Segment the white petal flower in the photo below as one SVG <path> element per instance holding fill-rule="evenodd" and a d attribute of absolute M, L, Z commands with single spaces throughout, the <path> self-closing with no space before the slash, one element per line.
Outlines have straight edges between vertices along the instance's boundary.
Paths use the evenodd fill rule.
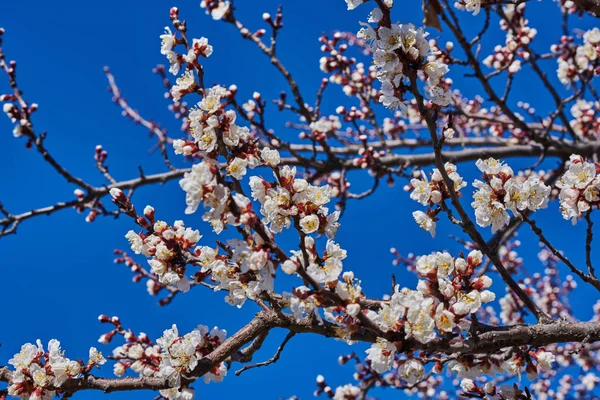
<path fill-rule="evenodd" d="M 497 174 L 501 172 L 503 166 L 502 162 L 491 157 L 485 160 L 481 159 L 476 160 L 476 164 L 477 168 L 482 172 L 488 175 L 493 175 Z"/>
<path fill-rule="evenodd" d="M 443 134 L 446 139 L 451 139 L 453 138 L 455 134 L 455 130 L 452 128 L 448 128 L 443 131 Z"/>
<path fill-rule="evenodd" d="M 437 329 L 441 332 L 452 332 L 452 331 L 456 325 L 455 320 L 455 315 L 449 311 L 445 309 L 443 304 L 439 304 L 436 310 L 435 321 Z"/>
<path fill-rule="evenodd" d="M 99 366 L 104 364 L 105 362 L 106 364 L 106 360 L 103 356 L 102 353 L 98 352 L 98 351 L 95 347 L 91 347 L 89 350 L 89 361 L 91 364 Z"/>
<path fill-rule="evenodd" d="M 545 370 L 550 370 L 552 369 L 552 365 L 555 361 L 556 359 L 555 355 L 549 352 L 545 351 L 539 351 L 536 356 L 537 364 L 540 369 Z"/>
<path fill-rule="evenodd" d="M 394 360 L 396 348 L 394 344 L 383 339 L 376 342 L 377 343 L 372 344 L 370 348 L 366 350 L 367 355 L 367 359 L 371 361 L 371 367 L 377 372 L 381 374 L 391 369 Z"/>
<path fill-rule="evenodd" d="M 418 382 L 423 378 L 424 372 L 424 368 L 423 364 L 419 361 L 415 359 L 408 359 L 399 367 L 398 372 L 400 376 L 410 385 L 412 385 Z"/>
<path fill-rule="evenodd" d="M 463 391 L 468 392 L 469 392 L 473 391 L 476 387 L 476 386 L 473 380 L 466 378 L 461 381 L 460 385 Z"/>
<path fill-rule="evenodd" d="M 196 84 L 195 77 L 191 71 L 187 70 L 184 74 L 176 79 L 176 84 L 172 86 L 170 92 L 172 97 L 176 101 L 180 100 L 183 94 L 189 92 Z"/>
<path fill-rule="evenodd" d="M 272 166 L 273 167 L 277 166 L 280 162 L 280 155 L 278 151 L 277 150 L 266 147 L 261 150 L 261 157 L 266 165 Z"/>
<path fill-rule="evenodd" d="M 360 305 L 358 304 L 349 304 L 346 308 L 348 315 L 352 316 L 354 318 L 360 313 L 361 309 Z"/>
<path fill-rule="evenodd" d="M 310 264 L 307 268 L 307 273 L 318 283 L 324 283 L 337 281 L 342 271 L 342 263 L 335 259 L 330 258 L 325 264 L 324 266 L 319 266 L 314 263 Z M 337 262 L 331 262 L 332 260 Z"/>
<path fill-rule="evenodd" d="M 222 19 L 229 10 L 230 6 L 230 2 L 228 1 L 218 0 L 218 2 L 217 7 L 213 8 L 210 12 L 211 17 L 215 20 L 219 20 Z M 206 3 L 207 2 L 203 1 L 199 4 L 202 8 L 206 8 Z"/>
<path fill-rule="evenodd" d="M 450 91 L 445 90 L 437 86 L 434 86 L 428 91 L 428 95 L 432 102 L 437 105 L 444 107 L 449 105 L 452 99 L 452 95 Z"/>
<path fill-rule="evenodd" d="M 333 400 L 341 400 L 354 399 L 358 399 L 358 397 L 362 392 L 360 388 L 351 384 L 347 384 L 343 386 L 337 387 L 333 396 Z M 345 0 L 350 1 L 352 0 Z"/>
<path fill-rule="evenodd" d="M 413 217 L 420 228 L 430 233 L 433 238 L 435 238 L 436 223 L 429 215 L 424 212 L 420 211 L 416 211 L 412 213 Z"/>
<path fill-rule="evenodd" d="M 289 275 L 296 273 L 298 266 L 295 262 L 290 259 L 288 259 L 282 263 L 281 267 L 284 273 L 285 273 Z"/>
<path fill-rule="evenodd" d="M 317 215 L 312 214 L 304 217 L 299 221 L 300 227 L 301 227 L 303 232 L 307 234 L 313 233 L 317 231 L 319 227 L 319 219 Z"/>
<path fill-rule="evenodd" d="M 160 34 L 161 44 L 161 54 L 165 55 L 170 52 L 171 52 L 175 44 L 176 40 L 175 36 L 171 31 L 169 27 L 165 27 L 165 33 L 161 35 Z"/>
<path fill-rule="evenodd" d="M 415 178 L 411 179 L 411 184 L 414 189 L 411 193 L 410 196 L 411 199 L 416 201 L 425 206 L 428 205 L 431 195 L 431 188 L 430 184 L 427 179 L 424 172 L 422 172 L 420 180 Z"/>
<path fill-rule="evenodd" d="M 125 365 L 119 362 L 117 362 L 113 367 L 113 372 L 115 376 L 120 377 L 124 375 L 126 371 L 126 369 Z"/>
<path fill-rule="evenodd" d="M 347 7 L 348 10 L 353 10 L 364 2 L 364 0 L 345 0 Z"/>
<path fill-rule="evenodd" d="M 238 180 L 242 179 L 242 178 L 246 173 L 248 162 L 246 159 L 236 157 L 228 164 L 227 169 L 228 173 L 234 178 Z"/>
<path fill-rule="evenodd" d="M 465 315 L 469 314 L 474 313 L 481 307 L 482 301 L 480 292 L 473 290 L 467 294 L 459 293 L 457 302 L 453 304 L 452 309 L 456 315 Z"/>

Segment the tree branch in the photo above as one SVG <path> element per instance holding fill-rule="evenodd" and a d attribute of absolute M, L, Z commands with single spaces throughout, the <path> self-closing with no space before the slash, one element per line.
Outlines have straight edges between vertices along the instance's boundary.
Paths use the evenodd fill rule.
<path fill-rule="evenodd" d="M 596 17 L 600 18 L 600 0 L 573 0 L 574 3 L 580 8 L 595 16 Z"/>
<path fill-rule="evenodd" d="M 275 355 L 266 361 L 253 364 L 245 366 L 239 370 L 235 372 L 235 375 L 238 376 L 245 371 L 249 369 L 265 366 L 275 363 L 279 359 L 282 352 L 289 340 L 297 334 L 291 330 L 276 351 Z"/>

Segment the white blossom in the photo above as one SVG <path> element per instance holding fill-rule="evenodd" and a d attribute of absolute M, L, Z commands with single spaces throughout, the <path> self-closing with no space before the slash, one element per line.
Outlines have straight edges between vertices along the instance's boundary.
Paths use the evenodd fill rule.
<path fill-rule="evenodd" d="M 312 214 L 306 216 L 301 219 L 299 223 L 301 228 L 304 233 L 308 234 L 316 232 L 319 228 L 319 219 L 316 215 Z"/>
<path fill-rule="evenodd" d="M 352 10 L 356 8 L 364 2 L 364 0 L 345 0 L 347 7 L 348 10 Z"/>
<path fill-rule="evenodd" d="M 266 165 L 273 167 L 277 166 L 280 162 L 281 161 L 279 153 L 276 149 L 271 149 L 267 147 L 261 150 L 261 157 Z"/>
<path fill-rule="evenodd" d="M 371 361 L 371 367 L 377 372 L 381 374 L 391 369 L 394 360 L 396 349 L 394 344 L 383 339 L 379 339 L 376 343 L 372 344 L 370 348 L 366 350 L 367 355 L 367 359 Z"/>
<path fill-rule="evenodd" d="M 105 362 L 106 364 L 106 360 L 103 356 L 102 353 L 98 352 L 98 351 L 95 347 L 91 347 L 89 350 L 89 361 L 91 364 L 99 366 L 104 364 Z"/>
<path fill-rule="evenodd" d="M 418 382 L 423 378 L 424 372 L 424 368 L 423 364 L 419 361 L 415 359 L 408 359 L 399 367 L 398 372 L 400 376 L 410 385 L 412 385 Z"/>
<path fill-rule="evenodd" d="M 552 369 L 552 365 L 555 361 L 556 359 L 555 355 L 550 352 L 544 351 L 539 351 L 536 356 L 537 363 L 538 367 L 542 370 L 546 370 L 547 371 Z"/>
<path fill-rule="evenodd" d="M 421 211 L 414 211 L 412 214 L 415 221 L 419 226 L 422 229 L 430 233 L 432 237 L 435 237 L 436 222 L 427 214 Z"/>
<path fill-rule="evenodd" d="M 246 173 L 246 168 L 248 165 L 248 160 L 236 157 L 228 164 L 227 169 L 228 173 L 234 178 L 240 181 Z"/>

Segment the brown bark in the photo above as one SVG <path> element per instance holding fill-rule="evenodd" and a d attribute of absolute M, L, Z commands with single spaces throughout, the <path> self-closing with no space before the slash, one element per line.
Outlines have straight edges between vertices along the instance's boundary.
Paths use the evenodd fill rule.
<path fill-rule="evenodd" d="M 396 343 L 400 351 L 408 351 L 419 350 L 431 353 L 454 355 L 479 354 L 489 354 L 509 347 L 522 346 L 538 347 L 558 343 L 568 342 L 589 343 L 600 341 L 600 322 L 570 322 L 558 321 L 553 323 L 504 327 L 483 327 L 476 340 L 459 338 L 450 340 L 438 339 L 424 344 L 412 339 L 405 339 L 405 332 L 387 332 L 382 336 L 387 340 Z M 328 337 L 332 337 L 370 343 L 376 342 L 381 336 L 366 328 L 361 328 L 351 333 L 340 327 L 328 322 L 320 323 L 309 318 L 298 320 L 291 315 L 272 311 L 262 311 L 249 323 L 229 338 L 220 346 L 200 361 L 196 369 L 184 377 L 184 381 L 191 382 L 208 373 L 212 368 L 235 354 L 246 344 L 258 337 L 263 337 L 265 333 L 274 328 L 282 328 L 294 333 L 310 333 Z M 60 389 L 70 393 L 85 390 L 98 390 L 106 392 L 140 390 L 161 390 L 169 387 L 167 379 L 146 377 L 140 378 L 129 377 L 123 378 L 102 378 L 89 375 L 82 378 L 67 380 Z M 0 367 L 0 381 L 11 384 L 12 374 L 8 367 Z"/>
<path fill-rule="evenodd" d="M 573 0 L 576 5 L 580 8 L 595 16 L 596 17 L 600 18 L 600 0 Z"/>

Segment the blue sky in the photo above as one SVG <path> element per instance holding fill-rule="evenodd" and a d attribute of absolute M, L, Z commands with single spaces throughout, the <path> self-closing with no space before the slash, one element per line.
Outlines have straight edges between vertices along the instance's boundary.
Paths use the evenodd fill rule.
<path fill-rule="evenodd" d="M 153 144 L 144 128 L 135 126 L 120 115 L 120 109 L 112 103 L 102 68 L 108 64 L 129 103 L 144 116 L 157 120 L 176 137 L 179 123 L 168 112 L 161 82 L 150 70 L 161 62 L 158 37 L 169 22 L 168 8 L 176 4 L 187 21 L 191 37 L 207 36 L 216 51 L 206 63 L 206 84 L 237 85 L 242 98 L 249 98 L 254 90 L 271 100 L 287 88 L 284 81 L 251 43 L 242 40 L 237 31 L 206 16 L 195 1 L 166 2 L 137 0 L 92 2 L 67 0 L 56 3 L 33 0 L 25 2 L 0 2 L 0 25 L 6 29 L 4 49 L 9 59 L 18 60 L 18 78 L 27 100 L 41 105 L 33 120 L 38 131 L 48 131 L 47 147 L 65 167 L 96 186 L 104 183 L 93 162 L 94 148 L 99 143 L 109 152 L 108 163 L 117 180 L 136 178 L 138 163 L 147 174 L 164 171 L 159 155 L 148 153 Z M 98 218 L 92 225 L 71 209 L 51 216 L 37 218 L 20 225 L 18 234 L 0 240 L 4 328 L 0 333 L 0 364 L 4 364 L 23 342 L 58 338 L 71 358 L 85 357 L 105 328 L 96 321 L 98 314 L 118 315 L 126 326 L 155 338 L 175 322 L 184 333 L 198 324 L 217 325 L 232 332 L 249 321 L 256 310 L 250 303 L 240 310 L 226 305 L 221 294 L 198 289 L 176 299 L 169 307 L 161 307 L 146 293 L 145 285 L 131 283 L 131 274 L 124 266 L 113 264 L 112 249 L 128 247 L 123 235 L 134 226 L 128 218 Z M 349 204 L 337 240 L 350 251 L 345 267 L 364 279 L 363 288 L 370 297 L 389 293 L 391 273 L 395 273 L 401 285 L 414 286 L 416 278 L 391 264 L 390 246 L 404 253 L 424 254 L 445 248 L 457 254 L 461 246 L 447 238 L 449 233 L 461 236 L 444 221 L 440 223 L 436 242 L 415 226 L 410 213 L 420 206 L 410 200 L 399 182 L 393 189 L 382 186 L 374 196 Z M 365 345 L 351 346 L 314 336 L 296 336 L 276 365 L 234 376 L 232 371 L 223 384 L 197 385 L 199 398 L 230 398 L 243 392 L 247 399 L 285 398 L 294 394 L 311 399 L 316 374 L 324 374 L 332 386 L 352 381 L 352 366 L 337 368 L 337 356 L 354 350 L 362 355 Z M 323 75 L 318 66 L 320 33 L 338 30 L 356 31 L 371 7 L 365 5 L 350 13 L 342 0 L 314 1 L 283 1 L 285 27 L 279 39 L 280 57 L 301 84 L 306 99 L 312 102 Z M 0 200 L 13 214 L 72 198 L 72 187 L 40 160 L 40 154 L 24 149 L 24 141 L 13 139 L 8 118 L 0 117 L 1 181 Z M 178 218 L 204 233 L 203 244 L 214 243 L 214 237 L 198 215 L 184 216 L 184 194 L 174 182 L 137 191 L 132 201 L 138 209 L 152 203 L 161 219 L 172 222 Z M 574 229 L 559 217 L 556 203 L 535 216 L 550 236 L 578 266 L 584 261 L 583 224 Z M 531 21 L 540 30 L 534 46 L 544 52 L 560 34 L 557 27 L 542 20 L 557 15 L 556 4 L 545 0 Z M 260 15 L 267 10 L 274 15 L 278 1 L 238 1 L 238 18 L 253 30 L 264 27 Z M 529 101 L 542 111 L 553 106 L 525 76 L 515 86 L 511 99 Z M 394 18 L 418 24 L 421 19 L 419 1 L 401 2 Z M 536 269 L 537 241 L 523 229 L 521 256 Z M 286 333 L 274 331 L 256 357 L 257 361 L 270 357 Z M 285 135 L 284 121 L 298 122 L 293 116 L 268 109 L 269 125 Z M 459 69 L 449 74 L 468 96 L 480 92 L 478 83 L 465 79 Z M 332 112 L 343 97 L 331 86 L 323 110 Z M 114 399 L 153 399 L 152 392 L 111 394 Z M 578 295 L 573 305 L 582 307 L 581 318 L 591 316 L 591 304 Z M 504 43 L 495 23 L 487 44 Z M 477 31 L 483 17 L 469 18 L 468 31 Z M 371 180 L 356 176 L 352 183 L 357 189 L 370 184 Z M 75 398 L 97 399 L 101 393 L 78 393 Z M 290 250 L 298 239 L 285 236 L 283 245 Z M 399 393 L 375 392 L 382 398 L 398 398 Z M 547 63 L 549 74 L 556 82 L 554 61 Z M 4 75 L 0 79 L 0 93 L 9 91 Z M 285 280 L 280 288 L 288 291 L 295 282 Z M 586 18 L 579 26 L 589 28 L 593 22 Z M 465 174 L 472 178 L 473 167 L 465 167 Z M 113 347 L 100 346 L 108 354 Z M 580 294 L 595 294 L 583 288 Z M 111 375 L 111 367 L 101 372 Z M 570 229 L 568 238 L 562 229 Z"/>

